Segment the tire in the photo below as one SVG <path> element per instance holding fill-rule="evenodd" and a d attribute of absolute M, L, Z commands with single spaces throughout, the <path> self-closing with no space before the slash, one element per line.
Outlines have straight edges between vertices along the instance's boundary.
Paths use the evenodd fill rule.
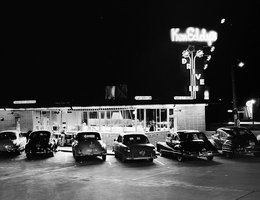
<path fill-rule="evenodd" d="M 213 156 L 207 156 L 207 158 L 206 156 L 207 160 L 212 161 L 213 160 Z"/>
<path fill-rule="evenodd" d="M 151 159 L 148 159 L 149 162 L 153 162 L 153 158 L 149 158 Z"/>
<path fill-rule="evenodd" d="M 102 160 L 105 161 L 106 161 L 106 155 L 102 155 Z"/>
<path fill-rule="evenodd" d="M 177 156 L 176 156 L 178 161 L 181 162 L 183 162 L 184 158 L 182 154 L 177 154 Z"/>

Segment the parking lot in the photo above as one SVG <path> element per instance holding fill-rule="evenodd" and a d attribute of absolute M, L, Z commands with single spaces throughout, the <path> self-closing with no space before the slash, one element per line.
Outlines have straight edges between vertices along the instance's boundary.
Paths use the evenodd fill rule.
<path fill-rule="evenodd" d="M 220 156 L 215 157 L 212 162 L 204 159 L 193 159 L 180 162 L 171 157 L 158 157 L 153 163 L 142 161 L 131 161 L 124 163 L 114 157 L 112 154 L 107 156 L 107 160 L 104 162 L 99 158 L 94 158 L 79 162 L 75 162 L 71 152 L 62 151 L 58 151 L 54 157 L 46 158 L 37 158 L 28 160 L 23 152 L 20 156 L 9 156 L 1 155 L 0 160 L 0 200 L 29 199 L 137 199 L 212 199 L 240 199 L 244 200 L 249 199 L 259 199 L 260 195 L 260 158 L 249 155 L 245 156 L 240 156 L 230 159 Z"/>

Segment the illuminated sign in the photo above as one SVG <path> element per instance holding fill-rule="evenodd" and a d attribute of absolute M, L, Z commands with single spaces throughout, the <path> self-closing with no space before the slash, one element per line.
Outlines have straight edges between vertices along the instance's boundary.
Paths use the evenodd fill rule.
<path fill-rule="evenodd" d="M 180 33 L 180 29 L 178 28 L 172 28 L 170 32 L 171 36 L 171 41 L 174 42 L 206 42 L 210 47 L 217 39 L 218 35 L 216 31 L 208 31 L 205 29 L 204 28 L 202 29 L 192 27 L 188 27 L 184 33 Z"/>
<path fill-rule="evenodd" d="M 18 101 L 13 101 L 13 104 L 35 104 L 36 102 L 36 100 L 16 100 Z"/>
<path fill-rule="evenodd" d="M 135 96 L 135 100 L 152 100 L 152 96 Z"/>

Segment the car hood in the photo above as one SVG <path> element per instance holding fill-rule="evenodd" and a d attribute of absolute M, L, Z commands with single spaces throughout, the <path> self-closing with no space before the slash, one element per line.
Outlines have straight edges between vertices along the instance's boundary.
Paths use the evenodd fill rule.
<path fill-rule="evenodd" d="M 197 140 L 194 140 L 190 141 L 186 141 L 181 143 L 182 149 L 187 151 L 194 152 L 208 151 L 214 151 L 215 149 L 210 142 L 211 141 Z"/>

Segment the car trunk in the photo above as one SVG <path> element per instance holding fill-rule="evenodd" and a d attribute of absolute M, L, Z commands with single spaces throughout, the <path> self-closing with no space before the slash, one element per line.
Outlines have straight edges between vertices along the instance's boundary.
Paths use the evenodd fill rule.
<path fill-rule="evenodd" d="M 30 147 L 35 148 L 37 149 L 38 148 L 47 148 L 49 145 L 49 138 L 45 137 L 44 138 L 42 137 L 39 137 L 32 139 L 30 143 L 34 145 Z"/>
<path fill-rule="evenodd" d="M 190 152 L 201 152 L 206 150 L 210 150 L 210 149 L 209 145 L 202 140 L 193 140 L 189 141 L 186 141 L 181 144 L 183 148 L 184 149 Z"/>
<path fill-rule="evenodd" d="M 130 150 L 131 153 L 133 157 L 148 157 L 148 156 L 150 157 L 153 152 L 153 147 L 151 145 L 147 144 L 134 144 L 129 146 Z"/>
<path fill-rule="evenodd" d="M 94 139 L 95 140 L 89 139 L 85 140 L 79 141 L 78 146 L 82 153 L 85 154 L 101 154 L 102 150 L 102 147 L 99 141 Z"/>

